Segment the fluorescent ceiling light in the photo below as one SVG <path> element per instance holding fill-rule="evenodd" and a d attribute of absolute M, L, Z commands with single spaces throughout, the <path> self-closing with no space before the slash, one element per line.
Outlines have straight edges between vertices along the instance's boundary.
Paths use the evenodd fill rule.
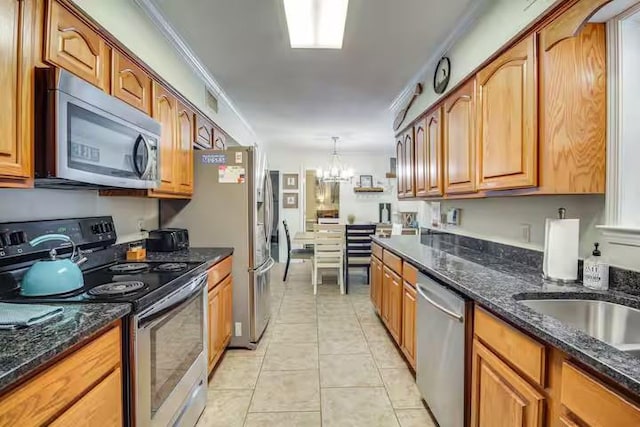
<path fill-rule="evenodd" d="M 342 49 L 343 39 L 349 0 L 283 0 L 284 4 L 291 48 L 311 48 Z"/>

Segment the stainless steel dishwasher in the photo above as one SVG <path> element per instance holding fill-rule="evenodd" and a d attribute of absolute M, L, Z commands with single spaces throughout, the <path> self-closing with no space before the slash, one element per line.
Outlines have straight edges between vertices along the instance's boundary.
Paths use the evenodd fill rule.
<path fill-rule="evenodd" d="M 418 276 L 417 293 L 417 324 L 416 381 L 420 391 L 440 427 L 463 427 L 465 422 L 465 342 L 467 313 L 470 308 L 465 300 L 424 274 Z"/>

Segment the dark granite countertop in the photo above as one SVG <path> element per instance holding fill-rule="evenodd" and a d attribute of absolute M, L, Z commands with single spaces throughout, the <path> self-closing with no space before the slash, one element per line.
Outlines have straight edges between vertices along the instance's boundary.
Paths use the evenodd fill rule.
<path fill-rule="evenodd" d="M 233 248 L 188 248 L 190 249 L 172 252 L 147 252 L 147 260 L 157 262 L 201 262 L 204 264 L 199 268 L 204 269 L 208 269 L 223 259 L 233 254 Z"/>
<path fill-rule="evenodd" d="M 132 307 L 127 303 L 97 304 L 55 304 L 64 307 L 63 313 L 51 321 L 44 324 L 15 330 L 0 330 L 0 392 L 33 373 L 44 364 L 51 361 L 74 345 L 91 336 L 104 327 L 128 314 Z"/>
<path fill-rule="evenodd" d="M 553 318 L 539 313 L 517 302 L 522 299 L 567 298 L 595 299 L 618 303 L 640 309 L 640 298 L 616 291 L 595 291 L 579 285 L 557 285 L 546 282 L 541 278 L 541 272 L 535 268 L 525 264 L 487 254 L 483 252 L 443 241 L 435 236 L 422 236 L 422 242 L 414 236 L 399 236 L 388 238 L 374 237 L 374 241 L 414 265 L 421 271 L 440 281 L 459 293 L 471 299 L 535 337 L 561 350 L 636 394 L 640 396 L 640 359 L 630 355 L 567 325 Z"/>

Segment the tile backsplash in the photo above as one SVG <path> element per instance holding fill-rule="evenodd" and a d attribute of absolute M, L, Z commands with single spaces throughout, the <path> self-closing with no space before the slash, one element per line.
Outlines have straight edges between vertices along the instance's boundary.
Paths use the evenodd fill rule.
<path fill-rule="evenodd" d="M 21 221 L 107 215 L 113 215 L 119 242 L 125 242 L 147 237 L 139 231 L 139 221 L 147 229 L 158 228 L 158 200 L 152 199 L 125 197 L 100 197 L 96 190 L 62 190 L 40 189 L 1 189 L 0 194 L 0 222 Z"/>

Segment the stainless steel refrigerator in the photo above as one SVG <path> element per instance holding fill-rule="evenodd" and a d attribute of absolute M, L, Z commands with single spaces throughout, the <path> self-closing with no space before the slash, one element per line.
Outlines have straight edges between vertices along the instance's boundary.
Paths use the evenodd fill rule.
<path fill-rule="evenodd" d="M 188 229 L 191 247 L 233 247 L 233 312 L 234 324 L 231 343 L 233 347 L 255 348 L 268 323 L 270 316 L 270 270 L 275 264 L 270 253 L 270 238 L 272 232 L 273 204 L 271 185 L 264 157 L 254 147 L 231 147 L 225 150 L 194 150 L 194 191 L 191 201 L 163 200 L 160 204 L 160 221 L 162 227 L 179 227 Z"/>

